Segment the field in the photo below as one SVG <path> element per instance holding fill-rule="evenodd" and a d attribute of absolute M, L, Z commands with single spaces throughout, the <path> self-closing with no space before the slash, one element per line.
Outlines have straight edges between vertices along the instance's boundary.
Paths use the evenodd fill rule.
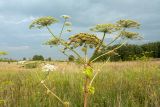
<path fill-rule="evenodd" d="M 133 62 L 110 62 L 105 64 L 103 63 L 95 63 L 94 66 L 95 72 L 100 72 L 93 83 L 93 85 L 95 88 L 95 93 L 89 97 L 89 107 L 160 107 L 160 61 L 137 61 Z M 0 107 L 64 107 L 49 93 L 47 93 L 47 89 L 42 86 L 41 82 L 45 77 L 45 73 L 41 71 L 41 68 L 30 69 L 26 69 L 15 63 L 7 64 L 9 63 L 0 63 Z M 45 79 L 45 84 L 64 101 L 70 101 L 70 107 L 82 107 L 83 103 L 83 93 L 82 95 L 83 89 L 82 85 L 83 83 L 83 75 L 81 66 L 77 64 L 71 63 L 62 62 L 56 63 L 58 62 L 52 62 L 58 67 L 56 71 L 50 73 L 46 81 Z"/>

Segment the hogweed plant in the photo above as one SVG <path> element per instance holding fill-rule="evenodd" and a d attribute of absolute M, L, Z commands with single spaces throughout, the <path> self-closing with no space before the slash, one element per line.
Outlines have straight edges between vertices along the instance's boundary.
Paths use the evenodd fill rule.
<path fill-rule="evenodd" d="M 52 36 L 45 44 L 47 45 L 59 47 L 60 51 L 65 55 L 70 58 L 71 58 L 72 55 L 72 60 L 79 62 L 83 67 L 84 80 L 83 87 L 83 99 L 84 99 L 83 103 L 83 107 L 87 107 L 88 105 L 88 99 L 89 95 L 94 94 L 95 90 L 95 88 L 92 84 L 96 77 L 98 73 L 99 72 L 95 72 L 93 66 L 93 62 L 97 61 L 100 58 L 106 55 L 108 55 L 116 53 L 117 48 L 118 49 L 126 43 L 129 38 L 130 40 L 137 39 L 141 39 L 141 38 L 138 33 L 132 32 L 127 29 L 135 28 L 139 28 L 140 26 L 141 25 L 137 22 L 132 20 L 120 20 L 113 24 L 112 23 L 106 24 L 98 24 L 92 28 L 90 30 L 94 32 L 99 32 L 103 34 L 102 38 L 98 38 L 100 37 L 95 34 L 85 33 L 84 32 L 75 34 L 71 36 L 66 40 L 64 39 L 63 34 L 67 32 L 71 32 L 70 28 L 72 24 L 73 23 L 69 22 L 70 16 L 66 15 L 61 15 L 64 20 L 62 27 L 59 34 L 55 35 L 49 26 L 50 26 L 58 22 L 60 22 L 55 18 L 50 16 L 46 17 L 42 17 L 35 20 L 34 20 L 30 26 L 30 28 L 36 28 L 40 29 L 42 28 L 46 28 L 51 35 Z M 46 89 L 64 105 L 64 107 L 69 107 L 69 103 L 68 101 L 64 101 L 61 99 L 44 84 L 44 81 L 40 81 Z M 108 47 L 117 41 L 121 41 L 119 45 L 111 50 Z M 113 36 L 111 35 L 115 35 L 113 40 L 112 40 L 108 43 L 105 42 L 105 38 L 108 36 Z M 89 54 L 87 53 L 91 51 L 91 48 L 93 52 L 92 55 L 87 55 Z M 79 54 L 79 52 L 80 48 L 83 54 Z M 105 51 L 101 50 L 105 49 Z"/>

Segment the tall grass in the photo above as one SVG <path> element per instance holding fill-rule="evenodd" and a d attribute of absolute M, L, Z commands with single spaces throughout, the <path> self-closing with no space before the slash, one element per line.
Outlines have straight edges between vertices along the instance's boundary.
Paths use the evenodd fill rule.
<path fill-rule="evenodd" d="M 96 89 L 95 94 L 90 96 L 89 101 L 89 107 L 160 107 L 160 62 L 115 62 L 113 63 L 109 63 L 104 66 L 100 69 L 101 73 L 97 76 L 93 84 Z M 17 71 L 12 72 L 11 70 L 6 69 L 2 69 L 2 65 L 0 69 L 1 70 L 0 75 L 0 106 L 5 107 L 64 107 L 50 94 L 48 94 L 46 89 L 41 85 L 40 81 L 37 76 L 36 71 L 42 80 L 46 75 L 38 69 L 24 70 L 18 70 L 19 68 L 17 66 Z M 82 86 L 83 80 L 83 75 L 79 66 L 74 64 L 58 63 L 59 68 L 57 72 L 52 72 L 48 78 L 45 82 L 47 86 L 65 101 L 69 101 L 71 107 L 83 107 L 83 90 Z M 97 63 L 93 65 L 97 71 L 98 67 L 103 63 Z"/>

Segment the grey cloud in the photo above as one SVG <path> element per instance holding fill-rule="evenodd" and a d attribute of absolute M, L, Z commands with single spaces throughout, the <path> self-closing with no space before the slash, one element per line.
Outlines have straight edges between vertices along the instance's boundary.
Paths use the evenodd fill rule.
<path fill-rule="evenodd" d="M 1 44 L 0 50 L 5 48 L 1 47 L 10 46 L 27 46 L 31 47 L 25 52 L 17 53 L 10 49 L 11 53 L 12 53 L 12 57 L 26 56 L 30 56 L 39 52 L 45 55 L 51 55 L 55 56 L 58 54 L 54 52 L 49 48 L 42 48 L 40 45 L 43 41 L 48 39 L 50 36 L 46 30 L 29 30 L 28 27 L 32 19 L 41 16 L 53 16 L 61 20 L 59 16 L 64 15 L 62 14 L 67 14 L 72 16 L 71 22 L 73 23 L 73 32 L 70 34 L 66 34 L 65 37 L 72 34 L 79 32 L 89 32 L 89 28 L 94 25 L 100 23 L 112 23 L 120 19 L 131 19 L 139 21 L 142 24 L 141 29 L 137 30 L 140 34 L 144 36 L 144 40 L 139 42 L 145 43 L 147 41 L 151 42 L 152 41 L 160 40 L 160 35 L 159 37 L 160 32 L 159 30 L 160 26 L 159 21 L 160 23 L 160 0 L 151 0 L 153 1 L 147 0 L 80 0 L 82 1 L 76 0 L 1 0 L 0 3 L 0 46 Z M 53 26 L 52 27 L 55 33 L 59 33 L 59 28 L 62 24 L 60 23 Z M 59 58 L 62 56 L 60 54 Z"/>

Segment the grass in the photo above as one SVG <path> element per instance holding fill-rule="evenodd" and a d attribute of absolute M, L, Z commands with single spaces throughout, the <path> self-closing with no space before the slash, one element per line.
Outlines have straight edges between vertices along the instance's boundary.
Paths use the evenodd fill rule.
<path fill-rule="evenodd" d="M 96 89 L 95 94 L 90 96 L 89 101 L 89 107 L 160 107 L 160 61 L 152 61 L 144 62 L 138 61 L 136 62 L 112 62 L 108 63 L 104 66 L 99 69 L 99 67 L 104 63 L 95 63 L 94 65 L 95 71 L 101 71 L 96 78 L 93 84 Z M 45 77 L 45 73 L 41 72 L 40 68 L 34 69 L 30 69 L 20 68 L 18 65 L 14 64 L 0 63 L 0 106 L 5 107 L 62 107 L 61 103 L 58 102 L 52 95 L 47 93 L 47 91 L 40 83 L 41 80 L 38 79 L 36 72 L 38 72 L 39 77 L 42 79 Z M 70 101 L 70 107 L 82 107 L 83 103 L 83 97 L 82 93 L 83 89 L 82 85 L 83 83 L 83 76 L 82 69 L 79 65 L 71 63 L 65 63 L 63 62 L 54 64 L 58 66 L 57 72 L 52 72 L 48 78 L 45 82 L 48 87 L 65 101 Z"/>

